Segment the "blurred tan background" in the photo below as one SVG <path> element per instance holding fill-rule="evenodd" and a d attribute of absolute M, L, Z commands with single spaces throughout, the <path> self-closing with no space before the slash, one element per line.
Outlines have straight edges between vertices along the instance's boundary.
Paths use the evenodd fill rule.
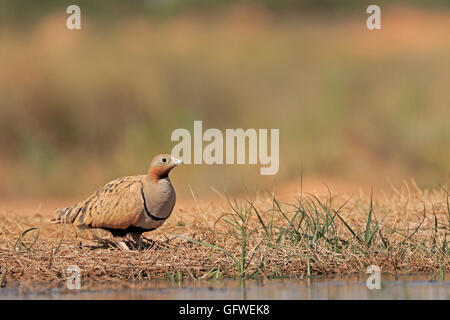
<path fill-rule="evenodd" d="M 413 178 L 422 186 L 435 186 L 448 180 L 450 169 L 450 7 L 445 1 L 382 1 L 382 31 L 366 30 L 367 4 L 363 1 L 325 1 L 318 5 L 315 1 L 159 1 L 35 1 L 1 1 L 0 11 L 0 197 L 84 197 L 108 181 L 120 176 L 145 173 L 152 157 L 159 153 L 170 152 L 175 143 L 170 141 L 171 132 L 177 128 L 193 129 L 193 120 L 203 120 L 203 128 L 280 128 L 280 170 L 276 176 L 260 177 L 258 166 L 223 165 L 219 166 L 191 165 L 173 170 L 172 178 L 179 194 L 190 195 L 190 188 L 200 195 L 211 191 L 211 186 L 220 191 L 251 189 L 298 181 L 302 170 L 304 178 L 365 185 L 377 185 Z M 66 29 L 66 6 L 77 3 L 81 8 L 82 30 Z"/>

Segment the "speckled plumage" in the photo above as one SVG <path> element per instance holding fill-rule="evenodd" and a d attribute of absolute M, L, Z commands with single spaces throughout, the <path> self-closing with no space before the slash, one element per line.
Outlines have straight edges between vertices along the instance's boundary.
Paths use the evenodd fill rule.
<path fill-rule="evenodd" d="M 58 223 L 68 223 L 81 228 L 102 228 L 111 232 L 115 235 L 123 236 L 128 233 L 135 234 L 153 230 L 161 226 L 170 215 L 175 204 L 176 196 L 168 175 L 171 169 L 182 162 L 168 155 L 159 155 L 153 159 L 148 175 L 129 176 L 117 179 L 106 184 L 87 199 L 72 206 L 55 210 L 58 217 L 54 220 Z"/>

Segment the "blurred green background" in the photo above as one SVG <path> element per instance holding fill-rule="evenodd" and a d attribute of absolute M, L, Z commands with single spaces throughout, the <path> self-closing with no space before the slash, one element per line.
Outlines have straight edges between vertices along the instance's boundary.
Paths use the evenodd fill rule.
<path fill-rule="evenodd" d="M 239 189 L 292 181 L 299 178 L 301 166 L 304 175 L 326 177 L 365 183 L 413 178 L 424 186 L 434 186 L 447 180 L 450 170 L 450 1 L 377 1 L 382 9 L 382 30 L 370 31 L 366 27 L 368 1 L 221 0 L 73 1 L 22 1 L 0 1 L 0 196 L 48 196 L 57 197 L 86 195 L 113 178 L 146 172 L 151 158 L 158 153 L 170 152 L 175 143 L 170 141 L 171 132 L 177 128 L 193 129 L 193 120 L 203 120 L 203 128 L 280 128 L 280 170 L 276 177 L 260 177 L 258 166 L 186 166 L 172 172 L 181 193 L 189 193 L 188 184 L 199 194 L 213 186 L 221 191 L 226 186 Z M 66 6 L 77 3 L 81 8 L 82 30 L 66 29 Z"/>

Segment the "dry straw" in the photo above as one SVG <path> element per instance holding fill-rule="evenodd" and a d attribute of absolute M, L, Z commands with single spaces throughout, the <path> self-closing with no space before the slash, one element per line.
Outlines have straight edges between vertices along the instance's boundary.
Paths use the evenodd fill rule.
<path fill-rule="evenodd" d="M 365 272 L 368 265 L 377 265 L 386 273 L 434 272 L 442 276 L 450 270 L 449 256 L 450 206 L 448 190 L 444 187 L 433 190 L 423 190 L 404 187 L 381 200 L 372 195 L 366 197 L 334 194 L 330 191 L 325 197 L 302 193 L 294 202 L 280 202 L 272 193 L 258 198 L 228 196 L 225 202 L 197 203 L 190 209 L 179 207 L 163 227 L 147 235 L 149 244 L 146 250 L 124 252 L 112 246 L 106 241 L 95 240 L 99 238 L 108 238 L 109 234 L 103 231 L 76 231 L 69 226 L 51 224 L 48 219 L 39 215 L 27 216 L 2 215 L 0 222 L 0 280 L 3 285 L 6 275 L 11 283 L 19 282 L 23 285 L 36 285 L 44 283 L 62 286 L 68 276 L 65 271 L 69 265 L 76 265 L 80 267 L 84 287 L 112 286 L 142 286 L 142 280 L 155 279 L 167 279 L 174 281 L 193 279 L 300 277 L 316 274 L 345 274 Z"/>

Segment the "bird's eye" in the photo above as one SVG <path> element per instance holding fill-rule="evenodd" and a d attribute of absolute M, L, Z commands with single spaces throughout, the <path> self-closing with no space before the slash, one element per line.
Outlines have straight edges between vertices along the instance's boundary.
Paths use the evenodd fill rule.
<path fill-rule="evenodd" d="M 160 160 L 164 163 L 168 162 L 167 161 L 167 158 L 163 158 Z"/>

